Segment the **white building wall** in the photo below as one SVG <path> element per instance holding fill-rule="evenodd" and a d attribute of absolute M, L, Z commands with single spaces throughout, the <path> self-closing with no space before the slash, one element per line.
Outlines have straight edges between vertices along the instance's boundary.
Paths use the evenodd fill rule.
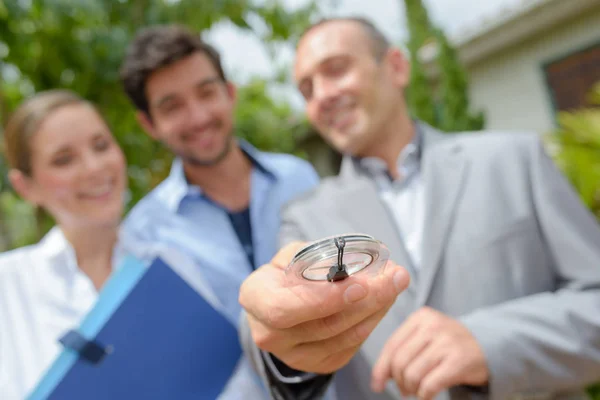
<path fill-rule="evenodd" d="M 543 71 L 544 63 L 558 59 L 576 51 L 600 43 L 600 9 L 564 24 L 516 46 L 504 50 L 500 53 L 468 67 L 471 99 L 474 108 L 483 110 L 486 114 L 486 129 L 525 130 L 546 133 L 555 127 L 555 118 L 552 102 Z"/>

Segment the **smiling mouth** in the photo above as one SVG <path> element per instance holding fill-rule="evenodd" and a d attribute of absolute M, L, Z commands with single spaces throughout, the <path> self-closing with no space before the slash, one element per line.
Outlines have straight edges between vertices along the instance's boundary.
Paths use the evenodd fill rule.
<path fill-rule="evenodd" d="M 332 129 L 339 130 L 343 130 L 352 124 L 354 115 L 352 109 L 345 109 L 347 110 L 339 111 L 334 113 L 329 117 L 327 121 L 327 125 Z"/>
<path fill-rule="evenodd" d="M 201 146 L 202 147 L 210 146 L 213 142 L 213 141 L 217 134 L 214 130 L 210 129 L 212 130 L 208 130 L 201 132 L 197 133 L 194 135 L 188 138 L 187 142 L 190 143 L 195 143 Z"/>
<path fill-rule="evenodd" d="M 111 180 L 98 185 L 88 190 L 83 193 L 81 193 L 79 197 L 86 199 L 103 199 L 111 195 L 115 189 L 116 184 L 115 179 L 111 179 Z"/>
<path fill-rule="evenodd" d="M 182 141 L 187 142 L 195 142 L 197 141 L 204 142 L 212 140 L 213 137 L 218 134 L 218 131 L 221 125 L 218 121 L 214 121 L 204 125 L 203 127 L 198 127 L 195 129 L 190 131 L 184 132 L 181 137 Z"/>

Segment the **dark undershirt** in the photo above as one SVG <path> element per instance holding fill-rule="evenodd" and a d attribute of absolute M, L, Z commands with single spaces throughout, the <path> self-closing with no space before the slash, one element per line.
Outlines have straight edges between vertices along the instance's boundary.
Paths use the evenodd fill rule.
<path fill-rule="evenodd" d="M 229 218 L 240 242 L 253 269 L 256 269 L 249 208 L 236 212 L 228 212 Z M 301 400 L 315 398 L 316 393 L 322 394 L 322 388 L 326 388 L 326 383 L 332 375 L 319 376 L 316 380 L 310 380 L 306 382 L 291 385 L 286 387 L 278 382 L 274 382 L 272 377 L 269 378 L 274 386 L 279 386 L 280 394 L 286 399 Z M 296 376 L 301 372 L 289 367 L 271 354 L 273 361 L 280 373 L 285 376 Z"/>
<path fill-rule="evenodd" d="M 228 215 L 234 229 L 245 253 L 253 269 L 256 269 L 252 236 L 249 207 L 241 211 L 235 212 L 228 212 Z"/>

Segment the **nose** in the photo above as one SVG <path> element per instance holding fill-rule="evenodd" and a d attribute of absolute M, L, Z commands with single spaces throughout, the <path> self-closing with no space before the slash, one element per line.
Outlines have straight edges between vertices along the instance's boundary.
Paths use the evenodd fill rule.
<path fill-rule="evenodd" d="M 83 159 L 83 164 L 81 169 L 84 174 L 88 176 L 93 176 L 98 173 L 104 170 L 106 166 L 101 153 L 99 154 L 95 152 L 90 150 L 84 154 Z"/>
<path fill-rule="evenodd" d="M 339 87 L 331 80 L 321 77 L 315 77 L 313 84 L 313 99 L 320 109 L 328 109 L 331 105 L 335 103 L 340 94 Z"/>
<path fill-rule="evenodd" d="M 210 121 L 210 113 L 208 112 L 208 108 L 206 104 L 202 102 L 198 101 L 193 101 L 188 107 L 187 117 L 186 120 L 188 121 L 189 125 L 193 127 L 198 126 L 202 126 Z"/>

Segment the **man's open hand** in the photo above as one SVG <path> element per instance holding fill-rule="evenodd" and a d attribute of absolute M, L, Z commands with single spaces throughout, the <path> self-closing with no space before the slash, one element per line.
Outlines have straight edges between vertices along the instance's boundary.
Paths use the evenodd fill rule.
<path fill-rule="evenodd" d="M 304 243 L 294 243 L 283 248 L 270 263 L 259 268 L 247 278 L 241 287 L 239 301 L 246 311 L 252 336 L 258 347 L 274 355 L 290 367 L 301 371 L 325 374 L 333 372 L 346 365 L 386 313 L 400 293 L 406 289 L 409 283 L 409 276 L 406 270 L 389 261 L 382 272 L 375 276 L 364 274 L 355 275 L 338 282 L 307 282 L 292 286 L 286 283 L 285 268 Z"/>

